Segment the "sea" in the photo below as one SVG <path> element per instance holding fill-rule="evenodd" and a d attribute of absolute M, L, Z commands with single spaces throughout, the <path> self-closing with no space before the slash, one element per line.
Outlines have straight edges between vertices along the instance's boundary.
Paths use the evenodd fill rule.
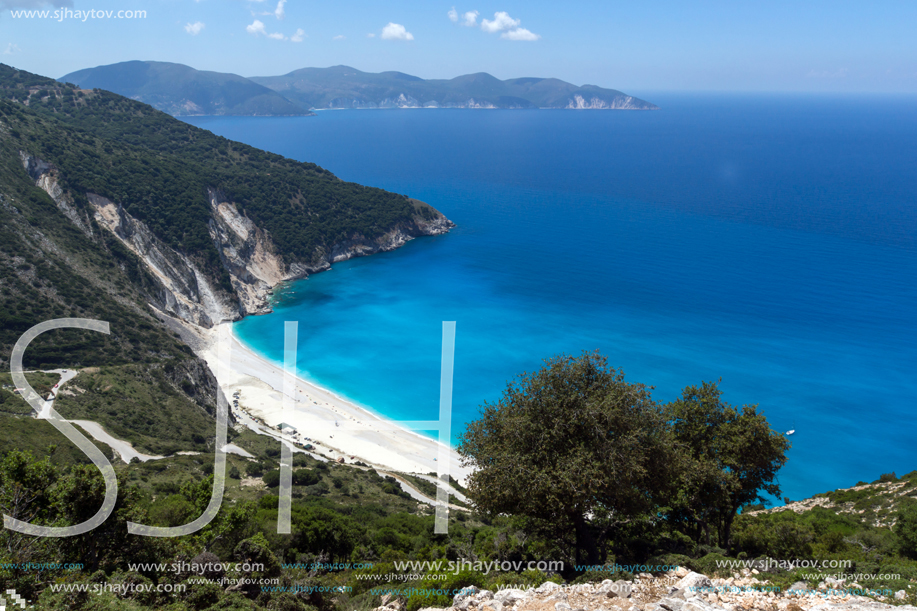
<path fill-rule="evenodd" d="M 438 418 L 443 320 L 456 322 L 452 431 L 454 444 L 485 403 L 498 402 L 509 380 L 542 367 L 545 358 L 597 350 L 630 381 L 651 386 L 657 402 L 673 401 L 687 385 L 717 380 L 727 403 L 756 405 L 777 432 L 795 431 L 774 504 L 917 469 L 917 285 L 917 97 L 658 93 L 644 96 L 661 107 L 656 111 L 488 110 L 432 109 L 324 111 L 300 118 L 196 117 L 185 120 L 222 136 L 329 169 L 344 180 L 380 187 L 428 202 L 458 225 L 447 235 L 415 239 L 398 250 L 334 264 L 333 269 L 289 284 L 277 293 L 274 314 L 247 318 L 234 325 L 241 340 L 273 362 L 282 363 L 284 320 L 299 321 L 298 374 L 396 421 Z"/>

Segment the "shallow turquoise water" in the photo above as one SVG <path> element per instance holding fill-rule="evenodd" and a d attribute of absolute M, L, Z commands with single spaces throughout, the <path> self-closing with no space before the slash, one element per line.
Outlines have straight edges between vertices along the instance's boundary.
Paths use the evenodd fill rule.
<path fill-rule="evenodd" d="M 449 235 L 415 240 L 400 250 L 334 265 L 333 270 L 294 284 L 278 298 L 275 314 L 237 322 L 236 331 L 247 344 L 280 363 L 284 320 L 300 321 L 299 368 L 302 375 L 395 419 L 432 419 L 438 410 L 441 321 L 457 321 L 453 431 L 458 435 L 482 402 L 496 400 L 509 377 L 537 368 L 545 356 L 599 349 L 632 380 L 655 386 L 656 399 L 669 401 L 687 384 L 720 378 L 728 402 L 759 404 L 776 430 L 796 429 L 789 462 L 779 476 L 785 495 L 794 498 L 917 468 L 911 413 L 915 403 L 917 238 L 917 104 L 908 99 L 662 96 L 658 112 L 469 111 L 448 110 L 324 112 L 313 118 L 195 118 L 191 122 L 221 135 L 324 166 L 344 178 L 408 194 L 431 203 L 459 225 Z"/>

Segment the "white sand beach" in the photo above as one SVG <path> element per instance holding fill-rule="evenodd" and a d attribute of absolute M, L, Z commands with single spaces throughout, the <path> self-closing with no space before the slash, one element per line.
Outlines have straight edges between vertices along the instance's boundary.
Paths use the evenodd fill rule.
<path fill-rule="evenodd" d="M 232 403 L 234 393 L 238 391 L 239 408 L 254 419 L 274 428 L 269 433 L 280 438 L 276 427 L 283 422 L 294 427 L 306 443 L 315 444 L 315 452 L 332 460 L 343 458 L 348 463 L 360 461 L 381 469 L 424 474 L 438 471 L 439 460 L 449 460 L 449 474 L 463 484 L 469 471 L 461 466 L 458 454 L 453 450 L 444 448 L 436 441 L 373 413 L 297 376 L 295 380 L 293 401 L 285 408 L 283 399 L 284 379 L 283 368 L 268 361 L 247 347 L 232 334 L 230 323 L 223 323 L 220 327 L 198 333 L 207 344 L 201 354 L 217 377 L 222 389 Z M 217 346 L 218 337 L 231 337 L 231 361 L 228 367 L 219 361 Z"/>

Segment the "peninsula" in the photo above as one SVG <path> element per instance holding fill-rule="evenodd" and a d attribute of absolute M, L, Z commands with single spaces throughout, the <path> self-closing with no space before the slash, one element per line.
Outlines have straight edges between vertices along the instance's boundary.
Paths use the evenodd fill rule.
<path fill-rule="evenodd" d="M 58 81 L 75 84 L 84 89 L 103 89 L 143 102 L 176 116 L 217 115 L 282 116 L 313 114 L 309 110 L 334 109 L 424 108 L 625 110 L 656 110 L 656 105 L 617 90 L 591 85 L 578 86 L 555 78 L 518 78 L 502 80 L 483 72 L 459 76 L 451 79 L 424 79 L 397 71 L 370 73 L 342 65 L 325 68 L 304 68 L 279 76 L 257 76 L 245 78 L 238 75 L 196 70 L 186 65 L 149 61 L 130 61 L 80 70 L 61 77 Z"/>

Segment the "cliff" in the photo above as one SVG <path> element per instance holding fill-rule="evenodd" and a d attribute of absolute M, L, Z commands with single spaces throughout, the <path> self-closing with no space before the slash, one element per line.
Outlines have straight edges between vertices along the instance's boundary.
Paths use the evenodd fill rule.
<path fill-rule="evenodd" d="M 247 315 L 271 313 L 268 296 L 272 288 L 281 282 L 301 278 L 330 268 L 332 263 L 398 248 L 416 237 L 438 235 L 449 231 L 455 225 L 439 213 L 428 220 L 419 214 L 397 224 L 377 238 L 368 238 L 357 230 L 337 243 L 314 264 L 288 263 L 267 231 L 239 212 L 238 207 L 217 190 L 212 188 L 208 190 L 212 216 L 208 222 L 209 234 L 220 255 L 220 260 L 232 283 L 232 292 L 221 291 L 189 256 L 164 243 L 146 225 L 127 212 L 123 206 L 95 193 L 86 192 L 96 225 L 112 233 L 126 248 L 140 259 L 157 283 L 156 290 L 148 295 L 151 303 L 158 309 L 189 323 L 208 328 L 223 321 L 235 321 Z M 91 223 L 72 205 L 73 198 L 61 187 L 59 170 L 53 165 L 20 151 L 23 166 L 37 186 L 49 195 L 67 219 L 88 236 L 92 237 Z"/>
<path fill-rule="evenodd" d="M 65 237 L 78 254 L 94 244 L 129 277 L 110 278 L 115 294 L 129 284 L 136 295 L 118 297 L 203 327 L 271 311 L 267 296 L 276 284 L 328 269 L 335 262 L 397 248 L 413 238 L 445 233 L 454 225 L 431 206 L 401 195 L 341 180 L 314 164 L 297 162 L 225 139 L 172 118 L 145 105 L 111 93 L 85 90 L 0 65 L 0 152 L 9 161 L 16 159 L 17 168 L 10 167 L 7 194 L 26 200 L 36 199 L 25 187 L 9 190 L 21 177 L 48 196 L 62 218 L 54 219 L 44 213 L 35 226 L 38 231 L 62 222 L 78 232 Z"/>

